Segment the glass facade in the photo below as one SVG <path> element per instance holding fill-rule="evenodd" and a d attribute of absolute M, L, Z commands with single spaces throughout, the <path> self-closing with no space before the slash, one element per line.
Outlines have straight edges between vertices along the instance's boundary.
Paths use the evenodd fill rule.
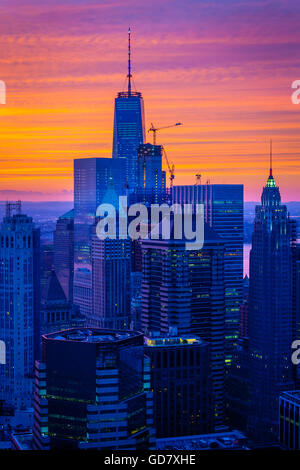
<path fill-rule="evenodd" d="M 225 317 L 225 360 L 227 365 L 230 365 L 234 348 L 237 342 L 239 331 L 239 311 L 243 298 L 243 242 L 244 238 L 243 229 L 243 185 L 233 185 L 208 184 L 204 185 L 175 186 L 172 191 L 172 197 L 173 203 L 178 203 L 182 204 L 187 203 L 193 204 L 200 203 L 204 204 L 205 212 L 205 220 L 224 241 L 224 273 L 226 314 Z"/>
<path fill-rule="evenodd" d="M 112 153 L 113 159 L 124 159 L 126 163 L 126 173 L 127 182 L 130 191 L 136 190 L 137 182 L 137 155 L 138 147 L 145 142 L 144 104 L 142 94 L 138 92 L 120 92 L 115 100 L 114 124 L 113 139 L 113 149 Z"/>

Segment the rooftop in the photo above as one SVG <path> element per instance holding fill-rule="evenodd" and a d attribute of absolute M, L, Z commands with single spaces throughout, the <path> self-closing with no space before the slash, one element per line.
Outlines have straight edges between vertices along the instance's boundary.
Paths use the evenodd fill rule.
<path fill-rule="evenodd" d="M 116 330 L 93 328 L 73 328 L 68 330 L 47 334 L 42 337 L 49 339 L 61 341 L 72 341 L 76 342 L 97 343 L 101 343 L 116 342 L 124 340 L 129 338 L 141 336 L 141 333 L 129 330 Z"/>
<path fill-rule="evenodd" d="M 161 450 L 199 450 L 230 449 L 242 449 L 247 450 L 246 443 L 246 436 L 238 431 L 234 431 L 230 432 L 224 432 L 201 435 L 187 436 L 168 438 L 159 438 L 156 442 L 156 449 Z"/>
<path fill-rule="evenodd" d="M 154 337 L 145 337 L 145 345 L 149 347 L 158 347 L 165 346 L 163 347 L 169 346 L 169 347 L 181 345 L 181 346 L 188 345 L 201 344 L 204 342 L 200 339 L 201 338 L 184 335 L 180 336 L 172 336 L 160 337 L 162 336 Z"/>

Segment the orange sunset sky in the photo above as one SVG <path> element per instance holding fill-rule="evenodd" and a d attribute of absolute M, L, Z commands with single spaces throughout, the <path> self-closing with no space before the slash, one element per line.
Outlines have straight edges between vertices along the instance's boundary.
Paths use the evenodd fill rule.
<path fill-rule="evenodd" d="M 274 174 L 284 201 L 299 200 L 300 105 L 291 104 L 292 82 L 300 78 L 300 2 L 296 0 L 256 1 L 226 0 L 166 0 L 146 2 L 139 0 L 85 0 L 0 0 L 0 80 L 4 80 L 7 88 L 7 104 L 0 106 L 0 199 L 47 200 L 73 200 L 73 159 L 80 157 L 111 157 L 114 96 L 124 88 L 127 69 L 127 28 L 131 26 L 133 73 L 136 90 L 143 92 L 147 129 L 152 121 L 158 127 L 181 121 L 183 126 L 163 131 L 158 135 L 158 143 L 164 144 L 170 160 L 174 162 L 176 169 L 175 184 L 195 184 L 195 173 L 203 174 L 202 181 L 209 179 L 211 183 L 244 183 L 246 200 L 258 200 L 268 174 L 269 139 L 273 138 Z"/>

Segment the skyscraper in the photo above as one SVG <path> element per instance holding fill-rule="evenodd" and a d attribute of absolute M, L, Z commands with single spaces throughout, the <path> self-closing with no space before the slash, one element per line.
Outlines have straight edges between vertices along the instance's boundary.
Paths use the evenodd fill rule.
<path fill-rule="evenodd" d="M 113 139 L 113 149 L 112 153 L 113 159 L 124 159 L 126 166 L 126 173 L 127 183 L 130 191 L 134 191 L 137 184 L 137 153 L 139 145 L 144 144 L 145 140 L 144 105 L 142 94 L 132 90 L 131 58 L 130 37 L 130 28 L 128 34 L 129 41 L 128 44 L 128 73 L 127 77 L 128 81 L 127 91 L 119 92 L 117 98 L 115 98 L 114 124 Z"/>
<path fill-rule="evenodd" d="M 104 328 L 122 328 L 129 329 L 130 305 L 130 279 L 131 243 L 129 239 L 109 239 L 101 240 L 95 235 L 92 240 L 92 275 L 93 281 L 92 286 L 93 308 L 93 316 L 89 320 L 89 324 Z"/>
<path fill-rule="evenodd" d="M 41 335 L 57 331 L 64 330 L 74 327 L 85 327 L 85 317 L 79 313 L 79 309 L 73 305 L 70 301 L 68 301 L 54 270 L 53 269 L 49 277 L 45 297 L 41 304 L 41 323 L 40 327 Z"/>
<path fill-rule="evenodd" d="M 162 198 L 163 181 L 162 166 L 162 147 L 159 145 L 153 145 L 148 143 L 139 146 L 137 156 L 137 189 L 139 200 L 145 204 L 160 203 Z"/>
<path fill-rule="evenodd" d="M 82 328 L 63 331 L 43 336 L 43 352 L 42 361 L 36 363 L 35 419 L 33 433 L 34 449 L 43 449 L 69 448 L 78 449 L 153 449 L 155 445 L 152 410 L 152 393 L 149 388 L 149 380 L 150 366 L 149 361 L 144 355 L 143 335 L 132 331 L 107 330 Z"/>
<path fill-rule="evenodd" d="M 281 204 L 281 198 L 279 189 L 275 182 L 272 172 L 272 164 L 270 164 L 270 172 L 266 185 L 263 189 L 260 206 L 256 206 L 254 228 L 250 258 L 249 314 L 248 321 L 250 365 L 251 407 L 248 424 L 249 429 L 258 441 L 270 442 L 278 439 L 278 416 L 279 396 L 282 391 L 293 389 L 291 355 L 292 333 L 292 262 L 291 239 L 291 225 L 286 206 Z"/>
<path fill-rule="evenodd" d="M 38 358 L 39 352 L 39 327 L 40 299 L 39 244 L 40 236 L 39 229 L 35 228 L 32 218 L 21 213 L 21 202 L 6 204 L 6 214 L 1 225 L 0 240 L 0 337 L 6 344 L 6 363 L 0 365 L 0 400 L 4 400 L 18 410 L 32 406 L 33 394 L 33 384 L 34 360 Z"/>
<path fill-rule="evenodd" d="M 167 336 L 155 335 L 145 338 L 145 354 L 150 357 L 151 365 L 151 387 L 153 391 L 154 420 L 157 438 L 194 435 L 212 431 L 213 416 L 211 398 L 211 380 L 209 368 L 209 344 L 192 335 L 176 336 L 176 330 Z"/>
<path fill-rule="evenodd" d="M 54 232 L 54 269 L 60 283 L 64 291 L 66 297 L 71 303 L 73 300 L 74 260 L 74 211 L 73 209 L 59 217 L 56 224 L 56 228 Z"/>
<path fill-rule="evenodd" d="M 300 450 L 300 434 L 299 430 L 300 424 L 300 390 L 295 391 L 288 391 L 284 392 L 280 395 L 279 402 L 279 439 L 281 444 L 285 449 L 292 450 Z"/>
<path fill-rule="evenodd" d="M 214 426 L 217 427 L 223 424 L 224 416 L 224 385 L 225 371 L 224 348 L 225 310 L 224 289 L 224 241 L 205 223 L 204 240 L 204 247 L 200 250 L 185 250 L 185 239 L 142 240 L 143 262 L 142 295 L 142 324 L 145 332 L 159 332 L 163 335 L 168 333 L 170 327 L 176 327 L 179 335 L 193 334 L 210 343 L 210 370 L 212 381 L 212 399 L 214 403 Z"/>
<path fill-rule="evenodd" d="M 115 160 L 111 158 L 87 158 L 87 159 L 74 159 L 74 289 L 73 293 L 74 297 L 74 302 L 81 308 L 81 313 L 88 317 L 92 315 L 92 273 L 91 250 L 91 242 L 97 207 L 102 201 L 108 187 L 108 183 L 111 177 L 113 180 L 115 190 L 118 196 L 124 193 L 125 189 L 125 161 L 121 159 Z"/>
<path fill-rule="evenodd" d="M 243 227 L 243 185 L 234 185 L 207 184 L 203 185 L 175 186 L 172 190 L 172 202 L 181 204 L 188 203 L 195 205 L 200 203 L 204 205 L 205 220 L 224 241 L 224 265 L 225 299 L 226 310 L 225 317 L 225 360 L 227 365 L 230 365 L 234 347 L 237 341 L 239 329 L 240 305 L 243 299 L 243 242 L 244 238 Z"/>

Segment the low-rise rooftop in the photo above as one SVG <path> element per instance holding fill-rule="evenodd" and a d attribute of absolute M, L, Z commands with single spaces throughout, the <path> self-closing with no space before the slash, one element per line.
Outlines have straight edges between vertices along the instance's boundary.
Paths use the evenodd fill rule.
<path fill-rule="evenodd" d="M 75 328 L 44 335 L 44 338 L 55 340 L 65 341 L 84 342 L 93 343 L 116 342 L 121 341 L 127 339 L 131 337 L 136 337 L 141 335 L 141 333 L 135 331 L 127 330 L 116 330 L 93 328 Z"/>

